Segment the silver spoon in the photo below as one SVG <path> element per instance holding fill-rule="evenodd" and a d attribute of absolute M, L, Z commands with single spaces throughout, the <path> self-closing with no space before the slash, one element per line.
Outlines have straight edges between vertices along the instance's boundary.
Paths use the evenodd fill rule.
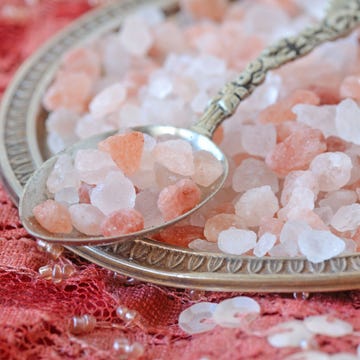
<path fill-rule="evenodd" d="M 211 102 L 198 122 L 189 129 L 155 125 L 139 127 L 132 129 L 157 137 L 164 135 L 170 135 L 188 141 L 195 150 L 205 150 L 211 153 L 221 162 L 223 169 L 221 177 L 212 185 L 209 193 L 204 195 L 199 204 L 189 211 L 173 220 L 166 222 L 161 225 L 125 235 L 108 237 L 100 236 L 87 236 L 75 230 L 69 234 L 53 234 L 42 228 L 33 217 L 32 210 L 36 205 L 48 198 L 46 187 L 46 181 L 59 155 L 54 156 L 45 162 L 31 177 L 25 187 L 21 197 L 19 209 L 21 220 L 26 230 L 32 235 L 46 241 L 71 245 L 86 245 L 107 244 L 145 236 L 154 233 L 183 219 L 197 210 L 213 197 L 221 188 L 228 174 L 228 164 L 226 158 L 220 149 L 210 140 L 217 127 L 228 117 L 234 113 L 240 102 L 252 93 L 255 88 L 263 82 L 268 71 L 305 55 L 323 42 L 334 40 L 346 35 L 360 24 L 360 0 L 336 0 L 330 2 L 326 15 L 320 23 L 304 30 L 295 37 L 285 38 L 266 49 L 254 61 L 250 62 L 243 73 L 236 79 L 226 84 L 216 97 Z M 95 148 L 98 142 L 112 134 L 108 133 L 99 135 L 78 143 L 63 152 L 71 155 L 75 154 L 77 150 L 87 148 Z"/>

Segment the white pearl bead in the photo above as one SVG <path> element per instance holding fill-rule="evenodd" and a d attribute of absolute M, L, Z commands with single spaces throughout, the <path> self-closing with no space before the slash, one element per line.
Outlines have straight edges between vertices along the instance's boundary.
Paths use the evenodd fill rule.
<path fill-rule="evenodd" d="M 190 334 L 195 334 L 205 332 L 213 329 L 216 325 L 212 320 L 213 314 L 218 304 L 207 302 L 202 302 L 191 306 L 182 312 L 179 317 L 179 327 L 184 331 Z"/>
<path fill-rule="evenodd" d="M 257 316 L 256 315 L 260 313 L 260 306 L 256 301 L 249 297 L 244 297 L 240 296 L 235 298 L 227 299 L 218 304 L 213 317 L 215 323 L 223 327 L 233 328 L 240 327 L 244 324 L 244 320 L 247 321 L 251 320 L 253 315 Z"/>

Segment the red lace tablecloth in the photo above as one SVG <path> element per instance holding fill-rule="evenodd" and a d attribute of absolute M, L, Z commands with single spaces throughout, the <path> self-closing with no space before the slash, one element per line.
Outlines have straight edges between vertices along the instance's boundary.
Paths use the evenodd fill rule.
<path fill-rule="evenodd" d="M 282 359 L 287 355 L 300 350 L 296 348 L 283 348 L 279 350 L 269 345 L 265 337 L 248 335 L 240 329 L 228 329 L 217 327 L 209 332 L 192 336 L 185 333 L 178 327 L 177 320 L 181 311 L 197 301 L 217 302 L 228 297 L 239 295 L 234 293 L 194 292 L 163 287 L 126 279 L 76 257 L 70 253 L 64 253 L 56 262 L 70 261 L 75 267 L 77 273 L 57 285 L 39 276 L 38 268 L 55 261 L 46 252 L 39 250 L 34 240 L 25 232 L 20 223 L 16 207 L 11 203 L 4 189 L 0 187 L 0 359 L 119 359 L 118 354 L 112 349 L 113 339 L 126 337 L 130 342 L 137 341 L 144 345 L 145 350 L 144 359 Z M 0 94 L 4 91 L 19 65 L 39 46 L 49 37 L 72 20 L 94 6 L 83 0 L 0 0 Z M 257 329 L 266 329 L 275 324 L 292 319 L 301 319 L 309 315 L 328 313 L 351 323 L 356 331 L 360 331 L 360 291 L 310 295 L 308 300 L 294 299 L 292 294 L 250 294 L 261 305 L 261 317 L 255 321 Z M 356 335 L 348 335 L 340 338 L 317 336 L 316 341 L 320 350 L 330 353 L 345 351 L 355 354 L 359 339 Z M 85 335 L 72 335 L 69 330 L 69 321 L 73 315 L 91 314 L 96 317 L 98 324 L 94 331 Z M 126 325 L 116 314 L 116 309 L 120 304 L 138 312 L 140 321 Z"/>

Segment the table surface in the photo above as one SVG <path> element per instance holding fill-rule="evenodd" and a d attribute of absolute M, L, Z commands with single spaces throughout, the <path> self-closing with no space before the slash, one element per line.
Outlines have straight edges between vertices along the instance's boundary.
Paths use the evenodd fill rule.
<path fill-rule="evenodd" d="M 181 311 L 200 301 L 218 302 L 241 294 L 237 293 L 202 292 L 162 287 L 126 278 L 89 263 L 66 251 L 59 259 L 53 260 L 49 254 L 38 249 L 35 240 L 28 235 L 21 225 L 16 207 L 12 204 L 4 188 L 0 186 L 0 359 L 119 359 L 112 349 L 113 340 L 126 337 L 130 342 L 137 341 L 144 345 L 145 353 L 143 359 L 282 359 L 295 352 L 300 352 L 299 348 L 286 348 L 276 349 L 269 344 L 265 336 L 250 335 L 239 329 L 223 328 L 219 326 L 208 332 L 191 336 L 183 332 L 176 324 Z M 5 90 L 16 70 L 27 57 L 57 31 L 94 6 L 100 6 L 101 0 L 90 3 L 83 0 L 43 0 L 25 1 L 1 0 L 0 5 L 0 97 Z M 265 330 L 283 321 L 303 318 L 310 315 L 328 314 L 350 322 L 357 332 L 360 328 L 360 291 L 310 294 L 309 299 L 294 298 L 293 294 L 246 294 L 260 303 L 261 314 L 254 324 L 257 330 Z M 355 354 L 360 339 L 355 335 L 349 335 L 338 338 L 316 336 L 317 349 L 329 353 L 347 352 Z M 38 272 L 40 266 L 70 263 L 77 269 L 74 275 L 57 285 L 41 277 Z M 94 331 L 84 335 L 72 335 L 69 331 L 69 322 L 72 317 L 91 313 L 99 322 Z M 138 320 L 127 325 L 116 316 L 116 309 L 120 305 L 139 312 Z"/>

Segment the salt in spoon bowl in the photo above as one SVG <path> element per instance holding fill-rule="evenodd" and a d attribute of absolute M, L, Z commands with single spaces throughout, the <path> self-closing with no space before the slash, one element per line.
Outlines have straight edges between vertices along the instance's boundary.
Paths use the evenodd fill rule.
<path fill-rule="evenodd" d="M 243 73 L 236 79 L 226 84 L 217 97 L 213 99 L 198 122 L 189 129 L 178 128 L 170 126 L 153 125 L 134 128 L 132 130 L 143 132 L 155 137 L 170 135 L 176 138 L 188 141 L 192 146 L 194 150 L 204 150 L 209 152 L 222 163 L 223 170 L 222 174 L 211 187 L 209 193 L 205 194 L 198 205 L 180 216 L 161 225 L 124 235 L 107 237 L 103 236 L 88 236 L 74 230 L 71 234 L 53 234 L 41 227 L 34 218 L 32 211 L 35 206 L 49 197 L 46 188 L 46 181 L 59 155 L 48 159 L 31 177 L 25 187 L 21 197 L 19 209 L 21 220 L 26 230 L 32 235 L 46 241 L 71 245 L 96 245 L 114 243 L 145 236 L 158 231 L 183 219 L 193 213 L 211 199 L 221 188 L 228 174 L 228 164 L 226 158 L 219 148 L 210 140 L 217 127 L 228 117 L 233 114 L 241 101 L 252 93 L 255 88 L 263 82 L 268 71 L 307 54 L 321 43 L 343 37 L 360 24 L 360 0 L 336 0 L 331 2 L 325 17 L 320 23 L 304 30 L 296 36 L 283 39 L 263 51 L 258 58 L 248 64 Z M 107 133 L 80 142 L 64 152 L 73 156 L 79 149 L 94 148 L 102 140 L 112 134 Z"/>

